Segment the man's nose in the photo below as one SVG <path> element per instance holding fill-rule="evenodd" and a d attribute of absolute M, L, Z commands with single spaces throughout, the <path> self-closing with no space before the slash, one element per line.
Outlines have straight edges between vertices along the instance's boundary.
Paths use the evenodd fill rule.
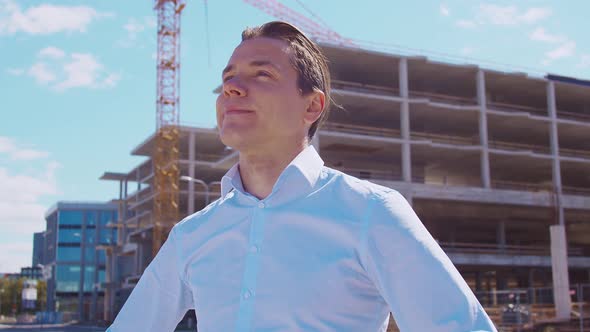
<path fill-rule="evenodd" d="M 223 91 L 226 96 L 242 96 L 242 97 L 246 95 L 247 90 L 243 83 L 236 77 L 234 77 L 227 80 L 223 83 Z"/>

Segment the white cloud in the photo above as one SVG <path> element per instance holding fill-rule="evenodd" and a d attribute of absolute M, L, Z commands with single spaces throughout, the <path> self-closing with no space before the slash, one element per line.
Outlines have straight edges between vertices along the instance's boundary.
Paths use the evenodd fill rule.
<path fill-rule="evenodd" d="M 545 56 L 541 63 L 546 66 L 552 62 L 559 59 L 571 57 L 575 55 L 576 46 L 576 42 L 570 40 L 566 40 L 566 41 L 562 43 L 557 47 L 545 53 Z"/>
<path fill-rule="evenodd" d="M 552 12 L 550 9 L 546 8 L 529 8 L 526 12 L 521 15 L 520 15 L 519 19 L 523 22 L 530 24 L 535 23 L 548 17 L 551 16 Z"/>
<path fill-rule="evenodd" d="M 573 41 L 567 41 L 562 44 L 556 48 L 546 53 L 546 56 L 549 61 L 567 57 L 573 56 L 575 52 L 576 47 L 576 43 Z"/>
<path fill-rule="evenodd" d="M 449 16 L 450 14 L 450 10 L 447 5 L 443 3 L 444 4 L 440 4 L 439 9 L 440 14 L 444 16 Z"/>
<path fill-rule="evenodd" d="M 36 166 L 43 169 L 36 174 L 25 174 L 21 172 L 11 172 L 6 168 L 0 166 L 0 232 L 1 236 L 0 249 L 4 254 L 0 256 L 0 272 L 18 272 L 20 267 L 31 264 L 32 240 L 33 233 L 43 231 L 45 227 L 44 215 L 47 207 L 39 201 L 44 198 L 61 194 L 57 188 L 55 173 L 56 169 L 60 167 L 58 163 L 53 161 L 45 162 Z"/>
<path fill-rule="evenodd" d="M 0 256 L 0 272 L 18 272 L 20 267 L 31 264 L 32 238 L 33 232 L 38 232 L 45 229 L 44 215 L 47 208 L 41 201 L 61 194 L 57 187 L 56 172 L 61 166 L 55 161 L 45 159 L 49 153 L 29 148 L 9 137 L 0 137 L 0 158 L 8 157 L 9 162 L 2 164 L 7 166 L 0 167 L 0 249 L 4 254 Z M 27 169 L 20 167 L 19 160 L 26 160 Z"/>
<path fill-rule="evenodd" d="M 117 41 L 116 45 L 123 48 L 130 48 L 139 46 L 144 47 L 139 45 L 138 44 L 140 34 L 149 33 L 150 40 L 154 40 L 156 31 L 155 30 L 157 23 L 156 18 L 152 16 L 147 16 L 142 19 L 130 18 L 123 26 L 125 33 L 124 37 Z"/>
<path fill-rule="evenodd" d="M 20 76 L 24 74 L 25 70 L 21 68 L 7 68 L 6 71 L 9 74 L 15 76 Z"/>
<path fill-rule="evenodd" d="M 464 46 L 460 51 L 461 54 L 465 56 L 473 54 L 475 50 L 474 48 L 469 46 Z"/>
<path fill-rule="evenodd" d="M 519 11 L 517 7 L 513 6 L 502 6 L 491 4 L 480 4 L 478 16 L 484 21 L 496 25 L 516 25 L 522 23 L 532 24 L 551 15 L 551 10 L 547 8 L 530 8 L 523 12 Z"/>
<path fill-rule="evenodd" d="M 0 154 L 7 154 L 11 160 L 32 160 L 45 158 L 49 156 L 49 152 L 29 148 L 17 145 L 13 140 L 7 137 L 0 136 Z"/>
<path fill-rule="evenodd" d="M 114 16 L 109 13 L 102 13 L 98 12 L 93 8 L 86 6 L 65 6 L 46 4 L 42 4 L 30 7 L 25 10 L 21 9 L 18 3 L 13 0 L 0 0 L 0 34 L 12 35 L 20 32 L 35 35 L 44 35 L 62 32 L 85 32 L 91 22 L 99 18 Z"/>
<path fill-rule="evenodd" d="M 95 56 L 89 53 L 68 53 L 58 48 L 50 46 L 39 51 L 38 56 L 38 60 L 27 70 L 27 74 L 35 79 L 37 83 L 44 85 L 48 85 L 53 89 L 60 92 L 73 88 L 111 88 L 115 86 L 121 78 L 121 74 L 112 72 L 105 67 Z"/>
<path fill-rule="evenodd" d="M 41 57 L 46 57 L 50 58 L 59 59 L 63 58 L 65 56 L 65 52 L 57 47 L 50 46 L 40 50 L 38 55 Z"/>
<path fill-rule="evenodd" d="M 503 6 L 492 4 L 481 4 L 477 9 L 473 19 L 464 19 L 456 21 L 456 25 L 463 28 L 472 28 L 477 26 L 486 24 L 506 26 L 513 26 L 523 24 L 532 24 L 542 20 L 552 15 L 552 11 L 548 8 L 540 7 L 534 7 L 523 10 L 519 10 L 516 6 Z"/>
<path fill-rule="evenodd" d="M 550 43 L 557 43 L 566 41 L 568 39 L 564 36 L 558 35 L 554 35 L 546 32 L 544 28 L 538 27 L 529 35 L 530 39 L 534 41 L 538 41 Z"/>
<path fill-rule="evenodd" d="M 37 62 L 31 66 L 27 72 L 27 74 L 35 79 L 37 83 L 42 84 L 46 84 L 56 80 L 56 74 L 48 67 L 46 63 L 42 62 Z"/>
<path fill-rule="evenodd" d="M 456 21 L 456 23 L 457 26 L 463 28 L 475 28 L 477 25 L 477 23 L 473 21 L 469 20 L 460 20 Z"/>
<path fill-rule="evenodd" d="M 30 240 L 27 242 L 16 242 L 12 241 L 8 243 L 4 242 L 0 243 L 0 251 L 4 253 L 11 253 L 9 254 L 5 254 L 0 256 L 0 273 L 16 273 L 20 272 L 20 268 L 31 264 L 32 254 L 32 240 L 33 236 L 31 232 Z"/>
<path fill-rule="evenodd" d="M 81 87 L 98 88 L 115 86 L 120 79 L 120 75 L 113 73 L 107 73 L 104 68 L 104 65 L 99 62 L 92 54 L 82 53 L 73 53 L 69 62 L 65 63 L 63 67 L 66 78 L 55 86 L 57 90 L 61 91 L 72 88 Z"/>

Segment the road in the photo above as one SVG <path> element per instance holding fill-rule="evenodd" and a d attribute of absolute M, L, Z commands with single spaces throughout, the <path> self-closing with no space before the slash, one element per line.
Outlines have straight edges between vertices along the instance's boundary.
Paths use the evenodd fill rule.
<path fill-rule="evenodd" d="M 45 326 L 37 325 L 16 326 L 14 325 L 10 326 L 6 325 L 0 325 L 0 332 L 23 332 L 27 331 L 36 332 L 36 331 L 49 332 L 104 332 L 106 328 L 102 328 L 86 326 L 72 325 L 55 325 L 51 326 L 43 325 Z"/>

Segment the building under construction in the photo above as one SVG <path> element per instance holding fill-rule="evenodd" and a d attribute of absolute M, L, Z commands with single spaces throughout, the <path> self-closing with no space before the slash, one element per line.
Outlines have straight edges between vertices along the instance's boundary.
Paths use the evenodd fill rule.
<path fill-rule="evenodd" d="M 497 324 L 506 323 L 501 307 L 514 300 L 528 305 L 530 320 L 552 317 L 568 317 L 576 311 L 579 292 L 572 297 L 570 290 L 580 284 L 590 284 L 590 83 L 553 75 L 540 78 L 485 69 L 472 65 L 461 65 L 432 61 L 424 57 L 409 57 L 350 48 L 322 45 L 331 67 L 333 98 L 343 109 L 334 108 L 327 122 L 317 133 L 313 143 L 328 167 L 398 190 L 407 198 L 427 228 L 452 260 Z M 157 137 L 155 133 L 134 148 L 131 154 L 148 158 L 127 173 L 106 172 L 100 179 L 120 181 L 120 202 L 118 244 L 108 249 L 105 319 L 112 320 L 152 258 L 155 199 L 153 153 Z M 221 144 L 216 129 L 179 126 L 178 199 L 179 219 L 195 212 L 220 196 L 220 178 L 237 160 L 237 153 Z M 586 302 L 590 297 L 590 288 L 586 288 Z"/>

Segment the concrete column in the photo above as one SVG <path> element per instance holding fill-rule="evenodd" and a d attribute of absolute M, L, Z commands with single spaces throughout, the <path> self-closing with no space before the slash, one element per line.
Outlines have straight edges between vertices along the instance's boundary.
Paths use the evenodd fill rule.
<path fill-rule="evenodd" d="M 111 263 L 112 271 L 111 275 L 112 291 L 111 296 L 108 303 L 110 316 L 109 317 L 109 322 L 114 320 L 115 293 L 117 289 L 121 287 L 121 280 L 119 279 L 118 262 L 118 257 L 116 251 L 113 251 L 112 254 Z"/>
<path fill-rule="evenodd" d="M 535 270 L 534 268 L 530 268 L 529 271 L 528 279 L 529 297 L 529 301 L 531 304 L 535 304 L 536 302 L 536 296 L 534 290 L 534 283 L 535 277 L 534 278 Z"/>
<path fill-rule="evenodd" d="M 112 270 L 113 266 L 112 261 L 113 251 L 110 249 L 106 249 L 105 252 L 106 259 L 105 266 L 106 273 L 105 274 L 105 283 L 106 285 L 104 293 L 103 310 L 103 320 L 111 323 L 111 311 L 112 307 L 110 306 L 111 298 L 114 294 L 114 290 L 112 282 L 113 281 Z"/>
<path fill-rule="evenodd" d="M 404 182 L 412 182 L 411 165 L 411 157 L 410 134 L 409 105 L 409 94 L 408 71 L 407 58 L 401 58 L 399 64 L 399 77 L 400 97 L 403 98 L 401 106 L 400 119 L 400 123 L 401 135 L 403 140 L 402 147 L 402 176 Z"/>
<path fill-rule="evenodd" d="M 563 208 L 561 205 L 562 197 L 562 185 L 560 165 L 558 137 L 556 104 L 554 82 L 548 80 L 547 87 L 547 103 L 549 116 L 551 120 L 550 123 L 550 139 L 552 159 L 552 173 L 554 192 L 556 196 L 556 210 L 558 217 L 558 222 L 560 225 L 564 225 L 564 217 Z"/>
<path fill-rule="evenodd" d="M 556 314 L 558 318 L 569 318 L 571 309 L 571 301 L 569 293 L 569 277 L 567 259 L 567 244 L 565 230 L 564 210 L 562 204 L 562 188 L 560 164 L 557 123 L 557 116 L 555 90 L 554 82 L 548 80 L 547 85 L 547 102 L 548 112 L 550 119 L 550 139 L 552 158 L 552 172 L 555 201 L 555 210 L 557 217 L 557 225 L 550 226 L 551 238 L 551 248 L 552 266 L 554 297 L 556 306 Z"/>
<path fill-rule="evenodd" d="M 501 249 L 505 249 L 506 243 L 506 232 L 505 221 L 503 220 L 499 222 L 497 226 L 497 243 Z"/>
<path fill-rule="evenodd" d="M 316 132 L 312 139 L 311 143 L 319 155 L 320 153 L 320 144 L 319 131 L 316 131 Z"/>
<path fill-rule="evenodd" d="M 138 242 L 137 244 L 137 248 L 136 250 L 134 259 L 135 263 L 135 275 L 140 274 L 142 273 L 141 266 L 141 257 L 142 259 L 144 253 L 143 246 L 143 242 Z"/>
<path fill-rule="evenodd" d="M 487 118 L 486 112 L 487 108 L 485 78 L 483 70 L 479 69 L 476 76 L 477 95 L 479 108 L 479 132 L 481 149 L 480 162 L 482 184 L 484 188 L 491 188 L 491 180 L 489 160 L 488 141 Z"/>
<path fill-rule="evenodd" d="M 189 144 L 188 148 L 189 164 L 188 175 L 191 179 L 195 179 L 195 166 L 194 166 L 196 150 L 195 151 L 196 145 L 196 136 L 195 132 L 190 132 L 189 137 Z M 187 209 L 188 215 L 194 214 L 195 210 L 195 203 L 194 183 L 192 180 L 188 182 L 188 205 Z"/>
<path fill-rule="evenodd" d="M 557 318 L 569 319 L 571 312 L 571 300 L 569 292 L 568 260 L 567 253 L 567 246 L 565 228 L 563 225 L 550 225 L 551 249 L 552 270 L 553 278 L 553 291 Z"/>

